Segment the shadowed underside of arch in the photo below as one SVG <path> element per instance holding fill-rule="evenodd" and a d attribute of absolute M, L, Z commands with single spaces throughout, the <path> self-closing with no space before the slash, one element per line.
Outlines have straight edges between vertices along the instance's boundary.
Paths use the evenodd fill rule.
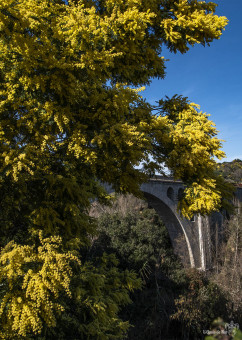
<path fill-rule="evenodd" d="M 160 216 L 168 231 L 174 251 L 181 259 L 184 266 L 189 267 L 194 266 L 193 254 L 191 252 L 191 248 L 183 229 L 182 228 L 179 221 L 172 210 L 162 200 L 147 192 L 143 192 L 146 199 L 148 201 L 149 207 L 152 207 L 158 214 Z"/>

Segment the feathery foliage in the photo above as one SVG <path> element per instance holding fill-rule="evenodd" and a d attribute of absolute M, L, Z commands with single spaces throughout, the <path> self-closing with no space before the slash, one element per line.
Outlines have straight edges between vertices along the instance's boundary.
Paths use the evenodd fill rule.
<path fill-rule="evenodd" d="M 127 300 L 127 291 L 141 285 L 132 273 L 121 274 L 115 268 L 114 260 L 103 274 L 101 265 L 96 267 L 75 261 L 71 264 L 70 252 L 79 261 L 95 232 L 95 224 L 87 213 L 91 199 L 106 200 L 105 192 L 100 186 L 100 181 L 111 183 L 115 190 L 139 194 L 139 186 L 148 176 L 135 167 L 142 161 L 147 171 L 159 169 L 162 162 L 166 163 L 176 175 L 187 182 L 186 194 L 181 205 L 184 215 L 189 216 L 197 212 L 208 213 L 218 208 L 221 202 L 219 179 L 214 173 L 215 162 L 212 157 L 222 158 L 221 143 L 216 136 L 217 131 L 206 114 L 202 113 L 196 105 L 177 96 L 159 103 L 163 113 L 152 114 L 153 109 L 138 93 L 154 77 L 165 78 L 165 61 L 161 55 L 163 46 L 167 46 L 171 51 L 184 53 L 196 43 L 208 44 L 214 39 L 218 39 L 227 23 L 227 19 L 214 14 L 216 4 L 193 0 L 72 0 L 1 0 L 0 9 L 0 189 L 1 193 L 0 212 L 1 227 L 0 231 L 1 265 L 4 269 L 1 278 L 2 337 L 41 335 L 49 339 L 57 317 L 64 338 L 69 331 L 64 325 L 70 323 L 65 313 L 57 314 L 63 310 L 76 310 L 76 315 L 83 316 L 83 326 L 76 326 L 73 337 L 86 337 L 98 339 L 121 338 L 127 328 L 118 317 L 119 304 Z M 39 292 L 37 287 L 29 288 L 35 278 L 38 283 L 47 275 L 45 261 L 51 264 L 50 272 L 60 275 L 55 283 L 43 283 Z M 78 286 L 87 300 L 86 291 L 92 297 L 87 304 L 93 312 L 86 315 L 74 293 Z M 116 277 L 119 282 L 120 298 L 110 296 L 110 290 L 116 289 Z M 85 269 L 90 274 L 84 283 L 77 279 Z M 64 299 L 65 293 L 70 300 L 63 302 L 56 312 L 54 306 Z M 51 306 L 42 309 L 42 301 L 51 299 Z M 16 281 L 21 292 L 20 297 L 11 284 Z M 34 268 L 30 278 L 29 266 L 33 261 Z M 61 239 L 61 248 L 52 245 Z M 12 271 L 17 265 L 18 270 L 13 276 Z M 149 160 L 152 155 L 156 165 Z M 73 298 L 68 297 L 69 288 Z M 44 245 L 41 240 L 50 240 Z M 61 284 L 63 278 L 68 285 Z"/>

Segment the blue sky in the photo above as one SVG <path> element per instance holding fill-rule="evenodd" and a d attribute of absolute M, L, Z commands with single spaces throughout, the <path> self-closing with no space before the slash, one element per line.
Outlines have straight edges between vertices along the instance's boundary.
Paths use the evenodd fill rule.
<path fill-rule="evenodd" d="M 241 0 L 217 0 L 213 1 L 218 4 L 216 14 L 225 16 L 229 19 L 229 23 L 220 39 L 212 42 L 210 46 L 205 47 L 198 45 L 192 48 L 185 54 L 172 54 L 165 50 L 161 54 L 166 58 L 171 60 L 166 62 L 167 72 L 165 79 L 161 80 L 153 80 L 151 85 L 143 92 L 142 96 L 147 98 L 148 101 L 153 104 L 166 95 L 170 97 L 177 93 L 186 96 L 192 101 L 200 105 L 202 111 L 211 114 L 210 119 L 214 121 L 219 132 L 218 137 L 227 141 L 223 145 L 223 149 L 228 157 L 222 161 L 230 161 L 237 158 L 242 159 L 242 27 L 241 22 L 242 4 Z"/>

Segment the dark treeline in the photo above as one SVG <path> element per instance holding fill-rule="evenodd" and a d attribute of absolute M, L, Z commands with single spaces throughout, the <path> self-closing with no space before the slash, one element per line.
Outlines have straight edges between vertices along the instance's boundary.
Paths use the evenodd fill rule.
<path fill-rule="evenodd" d="M 217 168 L 218 166 L 218 171 L 226 180 L 227 181 L 232 182 L 237 184 L 241 184 L 242 182 L 242 160 L 238 159 L 236 159 L 230 162 L 228 162 L 218 163 Z"/>

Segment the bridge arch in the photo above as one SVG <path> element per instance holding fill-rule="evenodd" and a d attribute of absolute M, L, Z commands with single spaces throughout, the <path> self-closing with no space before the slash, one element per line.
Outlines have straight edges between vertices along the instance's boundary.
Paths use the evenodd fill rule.
<path fill-rule="evenodd" d="M 181 258 L 186 266 L 190 262 L 190 266 L 203 269 L 211 262 L 211 251 L 210 247 L 211 241 L 211 231 L 216 224 L 222 231 L 223 217 L 220 213 L 214 213 L 210 216 L 203 217 L 199 216 L 195 216 L 191 221 L 181 216 L 177 210 L 177 204 L 184 194 L 184 184 L 180 181 L 172 178 L 156 175 L 147 182 L 141 184 L 140 189 L 146 197 L 150 206 L 154 208 L 161 217 L 168 230 L 174 250 Z M 242 200 L 242 187 L 238 186 L 236 192 L 236 200 L 239 204 Z M 112 186 L 106 183 L 102 183 L 108 193 L 113 192 Z M 238 204 L 238 209 L 242 208 Z"/>
<path fill-rule="evenodd" d="M 177 199 L 179 200 L 183 198 L 184 192 L 184 188 L 179 188 L 178 190 Z"/>
<path fill-rule="evenodd" d="M 160 179 L 158 178 L 144 183 L 140 186 L 140 190 L 144 193 L 144 197 L 148 202 L 149 206 L 155 209 L 163 221 L 168 231 L 174 251 L 181 259 L 185 266 L 200 268 L 201 266 L 201 260 L 199 244 L 199 239 L 197 229 L 193 222 L 190 221 L 181 216 L 177 210 L 178 197 L 183 194 L 184 186 L 181 181 L 175 181 L 167 179 Z M 110 184 L 103 184 L 108 194 L 115 192 Z M 174 200 L 167 196 L 167 191 L 170 186 L 174 191 Z"/>
<path fill-rule="evenodd" d="M 148 206 L 154 209 L 161 218 L 167 229 L 169 234 L 174 251 L 181 259 L 184 265 L 190 267 L 194 267 L 195 265 L 194 261 L 194 257 L 189 239 L 185 230 L 181 222 L 178 217 L 168 205 L 164 201 L 148 192 L 143 191 L 144 196 L 148 203 Z"/>
<path fill-rule="evenodd" d="M 167 193 L 167 197 L 173 201 L 175 200 L 175 196 L 174 189 L 170 186 L 169 188 L 168 186 Z"/>

